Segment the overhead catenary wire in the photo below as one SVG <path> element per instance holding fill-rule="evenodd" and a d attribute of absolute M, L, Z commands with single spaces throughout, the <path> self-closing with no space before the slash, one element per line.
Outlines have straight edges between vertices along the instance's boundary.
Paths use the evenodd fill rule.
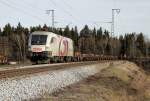
<path fill-rule="evenodd" d="M 65 12 L 67 14 L 72 17 L 74 16 L 71 14 L 62 7 L 61 6 L 57 6 L 58 5 L 54 2 L 56 1 L 50 0 L 48 0 L 50 4 L 50 1 L 56 6 Z"/>
<path fill-rule="evenodd" d="M 45 23 L 45 21 L 39 17 L 28 12 L 22 9 L 15 6 L 11 5 L 13 3 L 9 3 L 1 0 L 0 3 L 6 6 L 15 10 L 20 13 L 27 14 L 27 15 L 32 17 L 37 20 L 42 22 Z M 9 0 L 9 2 L 10 2 L 10 1 Z"/>
<path fill-rule="evenodd" d="M 64 5 L 68 7 L 68 8 L 73 10 L 73 9 L 65 0 L 61 0 L 59 1 L 63 2 Z"/>
<path fill-rule="evenodd" d="M 31 3 L 28 3 L 27 1 L 23 0 L 20 1 L 23 2 L 24 4 L 27 4 L 28 6 L 26 6 L 32 8 L 32 9 L 40 10 L 43 11 L 43 9 L 40 8 L 40 7 L 34 6 Z M 30 5 L 30 6 L 29 6 Z"/>
<path fill-rule="evenodd" d="M 22 11 L 26 12 L 26 14 L 28 14 L 29 16 L 31 16 L 35 18 L 35 17 L 43 22 L 45 22 L 42 18 L 40 18 L 40 16 L 33 15 L 32 13 L 35 13 L 35 11 L 31 13 L 29 13 L 29 12 L 23 9 L 19 8 L 19 7 L 16 7 L 16 8 L 20 9 Z M 11 2 L 11 4 L 16 4 L 16 5 L 19 5 L 17 3 L 13 2 L 12 0 L 8 1 Z M 30 7 L 32 8 L 35 8 L 31 6 L 26 6 L 26 5 L 24 5 L 25 8 Z M 37 9 L 36 10 L 37 11 Z M 15 6 L 14 6 L 15 7 Z"/>
<path fill-rule="evenodd" d="M 76 21 L 79 22 L 78 18 L 74 16 L 69 12 L 63 8 L 63 7 L 59 5 L 58 7 L 57 3 L 53 0 L 48 0 L 50 4 L 51 3 L 52 3 L 65 13 L 71 17 Z"/>
<path fill-rule="evenodd" d="M 64 0 L 60 0 L 68 9 L 69 10 L 74 10 L 73 7 Z M 78 17 L 76 15 L 75 19 L 79 20 Z M 72 14 L 70 15 L 74 17 Z M 79 15 L 79 14 L 78 13 L 78 15 Z M 79 22 L 80 22 L 81 21 L 79 21 Z"/>
<path fill-rule="evenodd" d="M 32 13 L 36 13 L 35 12 L 39 15 L 39 13 L 43 13 L 44 9 L 41 8 L 37 6 L 34 6 L 30 3 L 24 0 L 20 1 L 24 3 L 24 5 L 23 6 L 27 8 L 35 9 L 33 10 L 36 11 Z M 38 12 L 39 9 L 41 12 Z M 22 4 L 21 2 L 20 4 Z M 26 4 L 28 5 L 25 5 Z M 56 22 L 55 21 L 55 23 L 56 23 Z M 45 24 L 46 24 L 46 23 L 45 22 Z"/>

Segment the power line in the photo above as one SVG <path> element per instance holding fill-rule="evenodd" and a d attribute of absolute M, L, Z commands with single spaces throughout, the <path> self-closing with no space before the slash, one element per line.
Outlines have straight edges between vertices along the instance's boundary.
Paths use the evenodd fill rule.
<path fill-rule="evenodd" d="M 63 1 L 63 4 L 67 7 L 68 7 L 69 10 L 75 10 L 72 8 L 73 7 L 69 5 L 65 0 L 61 0 L 62 3 Z M 71 13 L 71 17 L 75 17 L 72 15 Z M 78 20 L 78 18 L 76 17 L 74 18 Z"/>
<path fill-rule="evenodd" d="M 48 0 L 50 4 L 52 2 L 55 6 L 60 7 L 58 8 L 67 14 L 75 20 L 78 21 L 78 19 L 69 12 L 62 7 L 61 6 L 57 6 L 57 5 L 54 0 Z M 50 3 L 50 1 L 51 1 L 51 2 Z"/>
<path fill-rule="evenodd" d="M 35 13 L 35 11 L 37 11 L 37 9 L 35 10 L 34 12 L 31 13 L 35 13 L 36 15 L 34 15 L 30 13 L 28 11 L 25 11 L 24 9 L 21 9 L 23 11 L 29 14 L 28 15 L 36 17 L 35 16 L 39 19 L 43 20 L 45 22 L 43 19 L 40 18 L 39 16 L 36 16 L 37 14 Z M 27 6 L 27 5 L 23 5 L 26 9 L 28 7 L 34 8 L 33 6 Z M 15 4 L 18 5 L 16 2 L 13 2 L 12 0 L 8 1 L 11 2 L 11 4 Z M 24 3 L 27 3 L 27 2 L 24 2 Z M 37 13 L 39 13 L 38 11 Z M 20 5 L 20 4 L 19 4 Z M 17 7 L 16 7 L 17 8 Z M 30 11 L 31 11 L 31 10 Z"/>
<path fill-rule="evenodd" d="M 73 9 L 72 10 L 74 9 L 64 0 L 61 0 L 62 3 L 63 1 L 64 5 L 66 5 L 69 9 Z"/>
<path fill-rule="evenodd" d="M 23 2 L 29 5 L 30 5 L 30 7 L 34 9 L 38 9 L 42 11 L 44 10 L 36 6 L 35 5 L 34 8 L 32 4 L 27 2 L 28 1 L 22 0 L 20 1 Z"/>
<path fill-rule="evenodd" d="M 39 19 L 42 23 L 43 21 L 46 22 L 44 20 L 35 15 L 33 15 L 26 11 L 15 6 L 13 6 L 9 3 L 1 0 L 0 3 L 10 8 L 14 9 L 19 12 L 22 13 L 24 13 L 34 18 L 35 20 L 36 18 L 39 22 Z"/>
<path fill-rule="evenodd" d="M 72 17 L 74 16 L 71 14 L 63 8 L 60 6 L 56 6 L 58 5 L 54 2 L 56 1 L 51 0 L 51 1 L 55 6 L 60 7 L 61 11 L 62 10 L 67 14 Z"/>
<path fill-rule="evenodd" d="M 34 6 L 32 4 L 27 2 L 28 1 L 22 0 L 20 1 L 23 2 L 27 4 L 27 5 L 31 5 L 26 7 L 30 7 L 37 10 L 38 9 L 42 11 L 44 10 L 36 6 L 32 7 Z"/>

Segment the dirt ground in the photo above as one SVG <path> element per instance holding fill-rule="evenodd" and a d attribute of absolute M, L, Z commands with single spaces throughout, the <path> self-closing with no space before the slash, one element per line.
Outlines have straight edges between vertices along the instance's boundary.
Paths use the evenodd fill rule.
<path fill-rule="evenodd" d="M 46 95 L 42 98 L 37 100 L 42 101 L 150 101 L 150 75 L 145 74 L 144 70 L 140 69 L 138 66 L 133 63 L 125 61 L 121 63 L 123 64 L 115 65 L 112 63 L 109 67 L 94 75 L 78 83 L 71 85 L 51 94 L 44 94 Z"/>

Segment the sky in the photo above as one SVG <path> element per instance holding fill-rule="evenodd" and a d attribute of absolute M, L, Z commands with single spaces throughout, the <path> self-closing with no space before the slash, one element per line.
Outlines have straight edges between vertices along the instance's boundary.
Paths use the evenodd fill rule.
<path fill-rule="evenodd" d="M 120 12 L 118 15 L 115 11 L 115 36 L 122 34 L 134 32 L 138 33 L 143 32 L 146 37 L 150 38 L 150 0 L 0 0 L 0 28 L 4 27 L 5 24 L 10 23 L 10 24 L 16 26 L 20 21 L 23 26 L 27 27 L 31 26 L 42 25 L 46 24 L 50 26 L 51 26 L 51 15 L 47 15 L 45 10 L 52 9 L 56 10 L 55 11 L 55 26 L 58 27 L 66 27 L 64 26 L 68 25 L 71 27 L 78 26 L 79 29 L 83 28 L 85 24 L 89 25 L 90 28 L 95 28 L 93 27 L 99 28 L 100 26 L 107 30 L 111 31 L 111 24 L 109 23 L 104 23 L 107 22 L 111 22 L 112 20 L 112 9 L 116 8 L 120 8 Z"/>

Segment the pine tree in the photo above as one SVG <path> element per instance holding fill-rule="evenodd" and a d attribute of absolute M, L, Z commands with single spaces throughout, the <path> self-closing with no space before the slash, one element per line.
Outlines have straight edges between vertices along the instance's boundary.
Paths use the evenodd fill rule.
<path fill-rule="evenodd" d="M 91 42 L 92 40 L 91 47 L 92 47 L 91 50 L 94 55 L 96 52 L 96 47 L 97 49 L 96 42 L 96 35 L 97 35 L 96 31 L 97 33 L 96 28 L 94 28 L 92 32 L 92 37 Z"/>
<path fill-rule="evenodd" d="M 85 27 L 81 30 L 80 35 L 80 37 L 87 37 L 91 36 L 91 32 L 88 26 L 89 25 L 85 25 Z"/>
<path fill-rule="evenodd" d="M 101 27 L 97 30 L 96 41 L 96 54 L 100 54 L 99 55 L 103 53 L 103 47 L 102 40 L 103 32 Z"/>
<path fill-rule="evenodd" d="M 40 31 L 42 31 L 42 28 L 40 24 L 38 27 L 37 25 L 37 30 Z"/>
<path fill-rule="evenodd" d="M 64 28 L 64 34 L 62 34 L 66 37 L 71 38 L 72 36 L 71 32 L 70 31 L 69 26 L 66 26 L 65 30 Z"/>
<path fill-rule="evenodd" d="M 137 47 L 143 56 L 145 53 L 145 43 L 143 33 L 141 33 L 137 35 L 137 41 L 136 39 Z"/>
<path fill-rule="evenodd" d="M 78 46 L 79 35 L 77 26 L 75 26 L 74 33 L 74 41 L 75 47 L 75 51 L 79 51 L 79 44 Z"/>
<path fill-rule="evenodd" d="M 3 29 L 3 34 L 4 36 L 8 36 L 12 33 L 12 29 L 10 24 L 9 23 L 6 25 L 5 26 Z"/>
<path fill-rule="evenodd" d="M 108 39 L 109 39 L 109 32 L 106 30 L 105 29 L 104 34 L 105 38 Z"/>
<path fill-rule="evenodd" d="M 102 37 L 103 33 L 101 26 L 100 29 L 97 30 L 97 38 L 99 41 Z"/>
<path fill-rule="evenodd" d="M 44 23 L 43 30 L 44 31 L 49 31 L 48 26 L 45 24 Z"/>
<path fill-rule="evenodd" d="M 120 35 L 119 40 L 121 45 L 120 56 L 123 57 L 125 56 L 125 41 L 122 35 Z"/>
<path fill-rule="evenodd" d="M 20 22 L 19 22 L 16 29 L 15 28 L 16 34 L 21 34 L 23 31 L 24 30 Z"/>
<path fill-rule="evenodd" d="M 2 36 L 2 32 L 0 27 L 0 36 Z"/>
<path fill-rule="evenodd" d="M 59 30 L 59 35 L 63 36 L 63 32 L 61 27 Z"/>

